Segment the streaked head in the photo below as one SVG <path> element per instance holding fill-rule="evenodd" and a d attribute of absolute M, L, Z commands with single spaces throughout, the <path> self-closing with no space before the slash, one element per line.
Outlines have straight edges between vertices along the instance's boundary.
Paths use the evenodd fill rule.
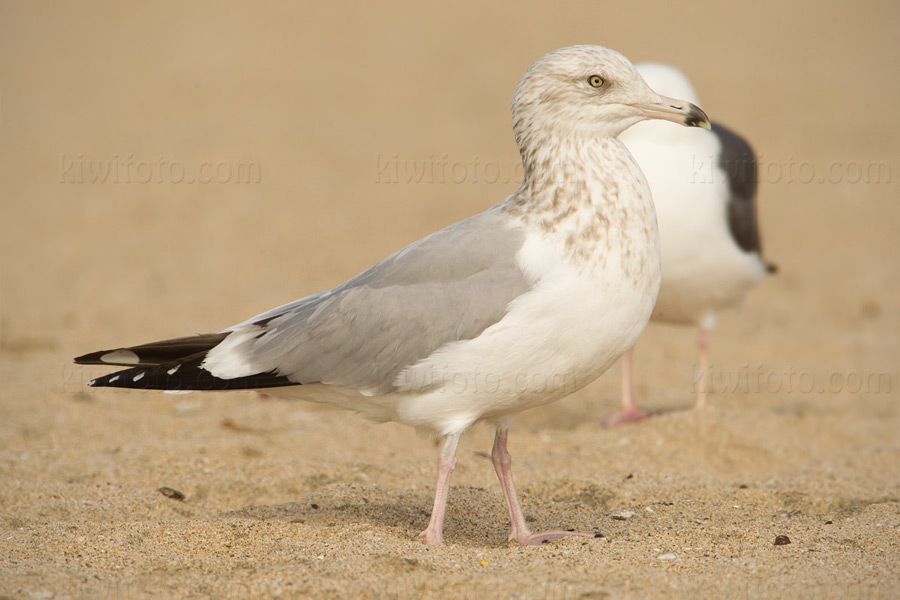
<path fill-rule="evenodd" d="M 688 126 L 709 127 L 709 121 L 704 112 L 689 102 L 661 96 L 651 89 L 630 62 L 618 52 L 599 46 L 581 45 L 564 48 L 547 54 L 533 64 L 521 79 L 517 88 L 512 107 L 515 134 L 520 144 L 535 134 L 542 135 L 542 131 L 554 136 L 614 137 L 635 123 L 649 119 L 662 119 Z"/>

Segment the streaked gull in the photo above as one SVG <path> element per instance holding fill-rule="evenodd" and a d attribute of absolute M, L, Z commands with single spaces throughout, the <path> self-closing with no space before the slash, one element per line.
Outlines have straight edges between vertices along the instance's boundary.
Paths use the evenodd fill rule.
<path fill-rule="evenodd" d="M 524 183 L 516 192 L 486 211 L 445 228 L 407 246 L 339 286 L 264 313 L 220 332 L 92 353 L 75 359 L 77 363 L 121 365 L 129 368 L 92 380 L 89 385 L 175 391 L 261 389 L 356 410 L 374 421 L 397 421 L 445 438 L 438 460 L 438 477 L 431 520 L 422 534 L 427 544 L 442 544 L 445 507 L 459 438 L 474 422 L 485 421 L 497 428 L 491 457 L 512 519 L 509 539 L 529 545 L 583 533 L 555 530 L 533 534 L 526 524 L 513 481 L 506 437 L 513 418 L 520 411 L 557 400 L 593 381 L 634 343 L 649 319 L 659 287 L 659 246 L 655 214 L 646 180 L 617 136 L 629 126 L 652 117 L 691 126 L 710 126 L 705 114 L 695 106 L 654 93 L 626 58 L 604 47 L 583 45 L 553 51 L 536 61 L 520 79 L 512 104 L 513 128 L 524 166 Z"/>
<path fill-rule="evenodd" d="M 755 203 L 757 188 L 757 164 L 752 148 L 746 140 L 715 121 L 710 131 L 659 126 L 653 122 L 645 122 L 630 129 L 620 137 L 634 156 L 649 182 L 657 212 L 662 252 L 662 283 L 651 321 L 699 326 L 696 409 L 705 406 L 709 377 L 709 352 L 711 332 L 715 325 L 717 311 L 740 304 L 747 292 L 776 268 L 762 258 Z M 685 75 L 673 67 L 654 63 L 637 65 L 638 71 L 654 90 L 699 104 L 693 87 Z M 637 407 L 633 391 L 633 349 L 622 357 L 622 397 L 619 412 L 602 420 L 606 426 L 635 421 L 654 414 Z"/>

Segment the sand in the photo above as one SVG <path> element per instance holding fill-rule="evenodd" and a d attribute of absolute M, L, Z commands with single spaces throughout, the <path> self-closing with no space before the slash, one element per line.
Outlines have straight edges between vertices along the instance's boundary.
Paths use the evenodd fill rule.
<path fill-rule="evenodd" d="M 369 598 L 888 598 L 900 596 L 900 267 L 898 259 L 900 156 L 898 6 L 892 3 L 756 4 L 705 9 L 653 0 L 641 3 L 453 4 L 262 7 L 238 4 L 3 3 L 0 9 L 2 236 L 0 342 L 0 598 L 262 597 Z M 595 422 L 618 405 L 617 370 L 559 403 L 520 415 L 509 442 L 526 513 L 534 528 L 574 527 L 604 534 L 528 548 L 507 543 L 507 517 L 489 459 L 492 431 L 476 426 L 461 442 L 442 548 L 428 548 L 416 536 L 428 523 L 437 448 L 400 424 L 370 425 L 354 414 L 246 393 L 175 396 L 85 388 L 84 382 L 105 370 L 70 365 L 71 356 L 105 347 L 221 328 L 270 307 L 339 283 L 395 249 L 433 230 L 486 208 L 516 188 L 517 160 L 507 109 L 518 77 L 534 59 L 553 48 L 585 42 L 609 45 L 633 59 L 670 62 L 689 72 L 710 115 L 751 138 L 763 162 L 759 204 L 766 252 L 781 270 L 751 294 L 742 310 L 724 314 L 713 340 L 714 387 L 708 411 L 692 412 L 695 331 L 651 324 L 636 351 L 637 398 L 663 414 L 637 425 L 605 430 Z"/>

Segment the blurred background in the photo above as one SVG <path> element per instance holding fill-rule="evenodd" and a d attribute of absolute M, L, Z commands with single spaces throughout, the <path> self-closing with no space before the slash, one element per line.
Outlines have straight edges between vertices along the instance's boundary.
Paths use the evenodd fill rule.
<path fill-rule="evenodd" d="M 891 1 L 744 3 L 598 2 L 329 3 L 154 2 L 3 2 L 0 4 L 0 417 L 9 475 L 44 469 L 92 432 L 112 448 L 102 417 L 124 411 L 143 423 L 146 411 L 177 411 L 176 399 L 85 393 L 81 383 L 98 372 L 72 368 L 72 355 L 121 344 L 217 330 L 283 302 L 334 286 L 410 241 L 491 206 L 515 190 L 520 173 L 508 108 L 520 74 L 543 53 L 579 42 L 606 45 L 635 61 L 665 62 L 681 69 L 693 82 L 708 115 L 748 137 L 760 158 L 759 203 L 764 253 L 781 268 L 752 293 L 742 311 L 725 312 L 713 339 L 712 366 L 730 372 L 775 374 L 761 389 L 719 390 L 711 400 L 724 423 L 760 419 L 765 438 L 793 438 L 780 450 L 743 456 L 682 447 L 687 478 L 700 472 L 724 475 L 738 466 L 761 478 L 789 463 L 794 474 L 822 464 L 823 452 L 881 490 L 897 489 L 898 363 L 900 355 L 900 4 Z M 637 399 L 649 409 L 689 407 L 695 330 L 651 325 L 637 349 Z M 521 416 L 521 430 L 539 440 L 546 428 L 560 441 L 573 428 L 616 449 L 619 435 L 593 432 L 593 421 L 619 403 L 617 370 L 556 407 Z M 205 411 L 242 411 L 243 418 L 265 421 L 265 410 L 310 411 L 306 406 L 259 405 L 251 394 L 202 403 Z M 829 419 L 783 437 L 783 423 L 766 419 Z M 368 428 L 347 414 L 320 417 L 340 428 Z M 787 388 L 791 373 L 809 373 L 811 389 Z M 114 418 L 122 436 L 138 435 L 127 413 Z M 275 502 L 261 491 L 224 503 Z M 431 456 L 423 456 L 421 484 L 431 486 Z M 410 432 L 392 441 L 399 451 L 418 442 Z M 360 435 L 377 445 L 386 435 L 378 428 Z M 880 454 L 859 459 L 860 449 L 875 443 Z M 166 412 L 155 427 L 166 433 L 174 425 Z M 20 462 L 20 452 L 33 452 L 37 463 Z M 281 500 L 315 489 L 311 482 Z"/>
<path fill-rule="evenodd" d="M 598 43 L 618 50 L 633 60 L 675 64 L 691 78 L 708 113 L 748 137 L 761 157 L 760 215 L 766 251 L 783 271 L 750 297 L 752 308 L 767 297 L 766 319 L 777 322 L 777 337 L 811 347 L 838 341 L 821 323 L 860 335 L 870 330 L 900 356 L 896 328 L 873 324 L 871 316 L 897 319 L 899 277 L 895 255 L 898 212 L 896 179 L 900 149 L 897 6 L 891 2 L 809 7 L 801 3 L 757 3 L 739 8 L 631 3 L 476 3 L 441 6 L 357 3 L 340 9 L 322 4 L 166 3 L 147 5 L 6 2 L 2 27 L 3 339 L 51 338 L 70 353 L 112 341 L 139 341 L 194 329 L 212 331 L 281 302 L 332 286 L 421 235 L 486 208 L 516 189 L 518 156 L 511 132 L 509 105 L 518 77 L 546 51 L 575 43 Z M 404 170 L 443 156 L 461 182 L 411 181 Z M 886 347 L 869 355 L 852 354 L 870 364 Z M 471 167 L 475 159 L 498 169 Z"/>

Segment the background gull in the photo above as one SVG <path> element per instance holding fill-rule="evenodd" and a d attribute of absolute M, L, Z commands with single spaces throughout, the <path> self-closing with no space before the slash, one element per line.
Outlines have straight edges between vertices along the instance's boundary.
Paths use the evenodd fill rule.
<path fill-rule="evenodd" d="M 440 544 L 445 507 L 459 436 L 475 422 L 486 421 L 497 427 L 492 456 L 513 524 L 509 538 L 527 545 L 582 533 L 564 531 L 530 532 L 519 504 L 506 446 L 508 429 L 516 413 L 557 400 L 593 381 L 635 342 L 651 314 L 659 285 L 659 246 L 656 219 L 647 183 L 617 136 L 626 128 L 649 117 L 708 127 L 706 115 L 693 105 L 655 94 L 622 55 L 598 46 L 572 46 L 543 56 L 521 78 L 512 105 L 514 131 L 526 175 L 521 189 L 490 209 L 419 240 L 337 287 L 277 308 L 220 332 L 92 353 L 75 359 L 78 363 L 121 365 L 130 368 L 93 380 L 90 385 L 177 391 L 198 390 L 266 389 L 353 409 L 376 421 L 398 421 L 446 438 L 439 457 L 437 486 L 431 520 L 423 534 L 428 544 Z"/>
<path fill-rule="evenodd" d="M 757 189 L 757 163 L 752 148 L 745 139 L 718 123 L 713 123 L 710 131 L 663 127 L 647 121 L 632 128 L 620 137 L 634 156 L 649 182 L 657 212 L 661 242 L 662 279 L 659 296 L 651 321 L 699 326 L 696 409 L 704 407 L 708 386 L 710 336 L 719 310 L 739 304 L 747 292 L 776 268 L 763 260 L 755 204 Z M 676 69 L 663 64 L 647 63 L 635 67 L 653 89 L 699 104 L 695 91 L 686 76 Z M 622 357 L 622 397 L 619 412 L 600 421 L 607 425 L 636 421 L 654 413 L 639 409 L 633 395 L 633 352 L 632 348 Z"/>

